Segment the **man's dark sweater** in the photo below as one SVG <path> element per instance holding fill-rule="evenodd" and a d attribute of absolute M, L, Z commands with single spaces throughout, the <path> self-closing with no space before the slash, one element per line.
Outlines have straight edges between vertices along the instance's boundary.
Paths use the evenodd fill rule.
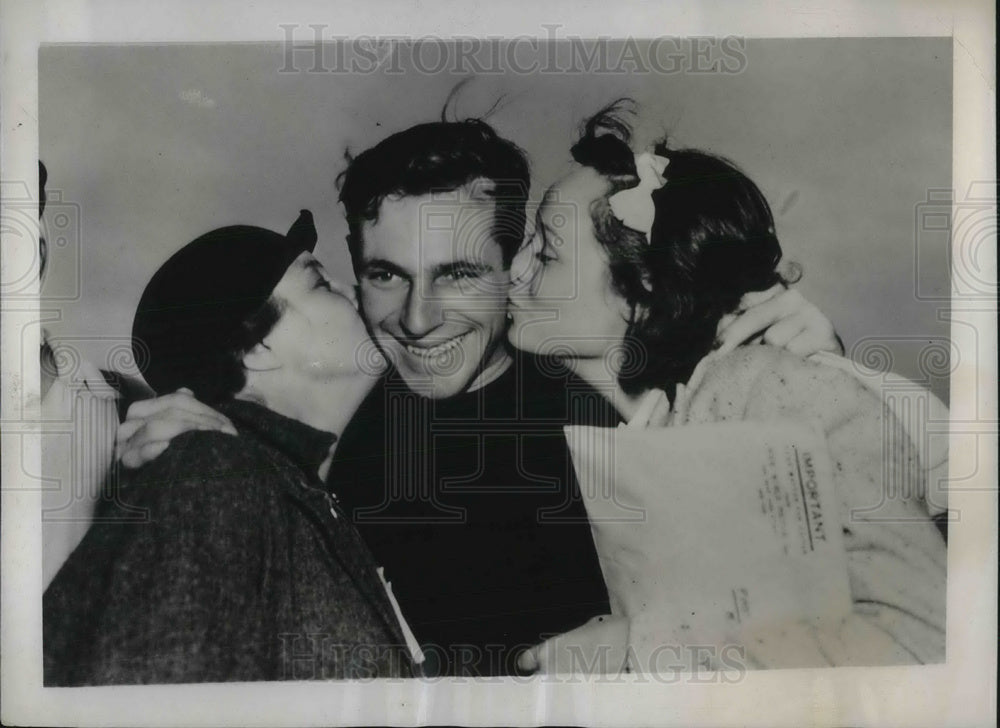
<path fill-rule="evenodd" d="M 247 402 L 231 402 L 219 408 L 236 424 L 240 436 L 194 431 L 178 436 L 164 454 L 139 470 L 124 472 L 118 498 L 102 503 L 93 526 L 44 594 L 44 679 L 47 686 L 94 684 L 383 677 L 411 675 L 403 637 L 369 551 L 343 513 L 337 510 L 316 474 L 335 437 Z"/>
<path fill-rule="evenodd" d="M 328 481 L 386 573 L 405 616 L 428 656 L 427 671 L 478 675 L 514 673 L 518 648 L 576 627 L 596 615 L 610 612 L 608 597 L 562 429 L 568 423 L 612 426 L 620 420 L 603 396 L 564 369 L 531 356 L 520 355 L 503 375 L 479 390 L 443 400 L 432 400 L 411 392 L 395 372 L 387 375 L 369 396 L 342 436 Z"/>

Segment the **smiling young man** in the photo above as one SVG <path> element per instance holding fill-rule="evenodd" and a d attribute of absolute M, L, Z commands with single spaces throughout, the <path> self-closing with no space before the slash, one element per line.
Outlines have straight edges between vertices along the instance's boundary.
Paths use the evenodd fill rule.
<path fill-rule="evenodd" d="M 392 136 L 354 158 L 340 181 L 350 232 L 349 245 L 359 286 L 359 299 L 370 333 L 393 366 L 347 428 L 331 473 L 341 499 L 378 559 L 384 564 L 428 660 L 427 672 L 482 675 L 515 673 L 517 653 L 544 635 L 562 632 L 608 610 L 607 594 L 562 434 L 563 425 L 585 413 L 594 424 L 611 424 L 614 415 L 590 388 L 534 357 L 514 353 L 506 344 L 510 262 L 523 241 L 529 174 L 523 153 L 482 121 L 422 124 Z"/>
<path fill-rule="evenodd" d="M 426 656 L 423 674 L 484 675 L 516 673 L 520 651 L 610 611 L 608 597 L 562 430 L 565 424 L 615 425 L 619 416 L 599 392 L 552 361 L 513 351 L 507 343 L 507 298 L 511 283 L 511 262 L 523 242 L 530 174 L 524 153 L 481 120 L 421 124 L 396 133 L 354 158 L 339 183 L 349 228 L 348 243 L 357 279 L 361 312 L 370 334 L 392 366 L 363 402 L 338 443 L 328 482 L 381 565 Z M 183 424 L 184 413 L 161 417 L 156 403 L 129 413 L 121 459 L 130 466 L 155 456 Z M 800 298 L 765 306 L 743 322 L 743 339 L 810 306 Z M 819 312 L 804 318 L 808 329 L 823 332 L 830 324 Z"/>
<path fill-rule="evenodd" d="M 352 247 L 360 288 L 360 298 L 374 338 L 410 387 L 438 400 L 480 387 L 503 373 L 513 360 L 503 343 L 506 326 L 505 314 L 509 284 L 509 263 L 502 248 L 490 240 L 491 229 L 481 221 L 493 215 L 495 186 L 487 180 L 478 180 L 462 187 L 452 196 L 428 194 L 382 200 L 375 220 L 363 224 Z M 400 241 L 413 241 L 417 244 L 400 245 Z"/>

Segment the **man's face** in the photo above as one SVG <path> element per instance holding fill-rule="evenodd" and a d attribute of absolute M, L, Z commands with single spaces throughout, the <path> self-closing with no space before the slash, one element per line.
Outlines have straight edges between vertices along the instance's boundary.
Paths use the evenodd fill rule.
<path fill-rule="evenodd" d="M 508 357 L 502 345 L 506 327 L 506 299 L 511 278 L 500 247 L 492 237 L 495 201 L 466 188 L 447 195 L 389 198 L 381 205 L 377 221 L 364 225 L 361 258 L 357 265 L 361 310 L 376 342 L 413 391 L 435 398 L 445 398 L 467 391 L 481 373 L 504 365 Z"/>

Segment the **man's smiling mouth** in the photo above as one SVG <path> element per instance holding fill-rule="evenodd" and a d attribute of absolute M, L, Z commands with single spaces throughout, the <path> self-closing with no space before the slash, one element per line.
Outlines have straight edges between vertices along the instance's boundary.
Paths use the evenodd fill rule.
<path fill-rule="evenodd" d="M 419 346 L 411 344 L 405 342 L 401 342 L 406 351 L 415 356 L 423 358 L 435 358 L 449 353 L 458 348 L 461 344 L 473 331 L 470 330 L 444 342 L 433 346 Z"/>

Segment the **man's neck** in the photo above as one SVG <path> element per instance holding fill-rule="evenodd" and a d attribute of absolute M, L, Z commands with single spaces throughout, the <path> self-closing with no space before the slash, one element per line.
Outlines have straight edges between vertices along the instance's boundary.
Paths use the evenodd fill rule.
<path fill-rule="evenodd" d="M 513 363 L 513 357 L 504 345 L 500 344 L 491 355 L 489 361 L 482 369 L 475 379 L 469 384 L 465 391 L 470 392 L 476 391 L 486 386 L 497 379 L 505 373 Z"/>

